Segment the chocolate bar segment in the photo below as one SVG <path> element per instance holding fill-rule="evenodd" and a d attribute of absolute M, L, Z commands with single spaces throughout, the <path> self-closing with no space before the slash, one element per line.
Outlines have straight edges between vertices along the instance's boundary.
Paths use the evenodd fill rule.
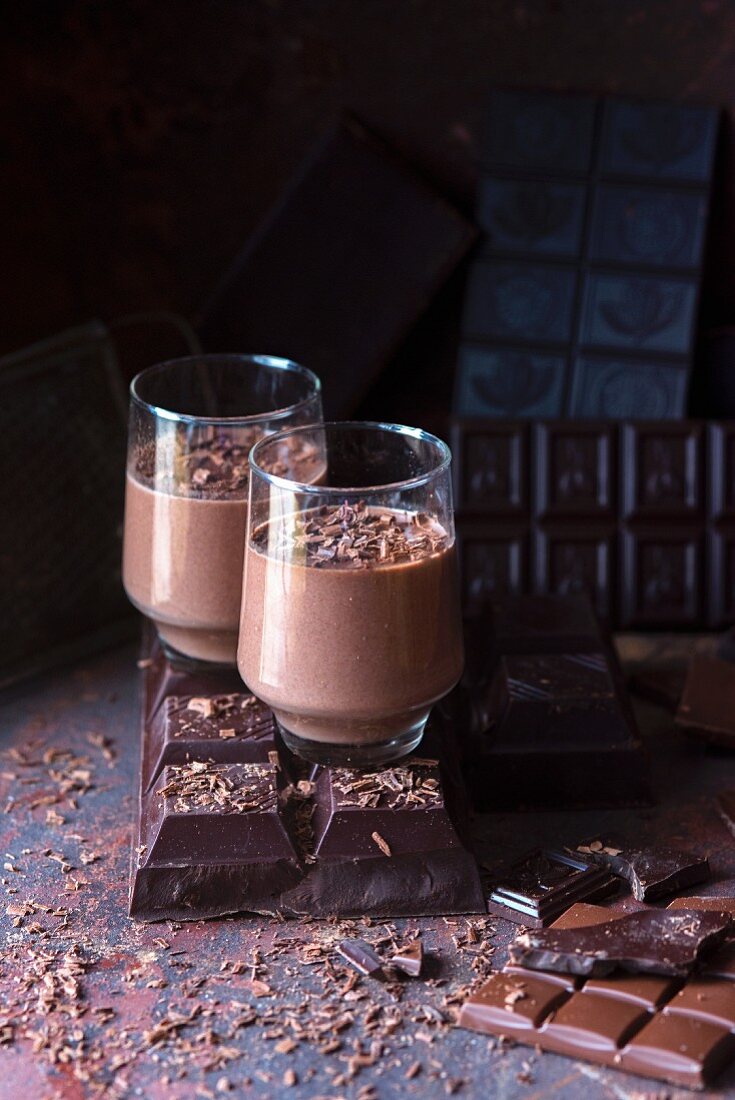
<path fill-rule="evenodd" d="M 271 752 L 275 751 L 275 722 L 269 709 L 252 695 L 236 693 L 221 695 L 188 696 L 170 695 L 165 697 L 151 720 L 145 744 L 143 767 L 145 789 L 149 789 L 166 765 L 185 764 L 192 760 L 222 763 L 267 763 Z"/>
<path fill-rule="evenodd" d="M 484 615 L 468 621 L 466 641 L 467 663 L 461 692 L 464 706 L 463 744 L 467 782 L 477 809 L 576 807 L 646 803 L 650 800 L 649 764 L 626 694 L 618 662 L 585 597 L 515 596 L 492 602 Z"/>
<path fill-rule="evenodd" d="M 518 861 L 495 884 L 488 898 L 488 911 L 511 921 L 533 927 L 543 927 L 549 924 L 575 901 L 599 899 L 617 891 L 615 878 L 591 864 L 565 852 L 549 850 L 538 850 Z"/>
<path fill-rule="evenodd" d="M 424 741 L 425 758 L 410 758 L 373 774 L 310 767 L 284 749 L 267 708 L 249 695 L 222 690 L 167 695 L 166 687 L 192 689 L 196 682 L 172 670 L 159 652 L 145 666 L 141 787 L 138 820 L 133 843 L 130 913 L 139 920 L 196 919 L 243 911 L 288 916 L 367 916 L 384 917 L 487 912 L 478 867 L 467 840 L 466 799 L 445 718 L 438 707 Z M 220 683 L 230 686 L 225 672 Z"/>

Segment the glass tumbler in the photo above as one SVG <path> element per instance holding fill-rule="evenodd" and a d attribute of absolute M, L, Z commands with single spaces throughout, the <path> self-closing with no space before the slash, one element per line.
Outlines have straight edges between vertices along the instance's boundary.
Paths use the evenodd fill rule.
<path fill-rule="evenodd" d="M 444 442 L 421 430 L 391 424 L 347 422 L 289 429 L 260 441 L 250 453 L 250 503 L 237 667 L 248 688 L 272 707 L 288 748 L 313 763 L 352 767 L 377 767 L 413 751 L 420 741 L 432 706 L 456 684 L 464 666 L 450 471 L 451 454 Z M 306 485 L 283 453 L 306 451 L 323 470 L 321 478 Z"/>
<path fill-rule="evenodd" d="M 164 362 L 138 373 L 131 385 L 123 560 L 123 584 L 132 603 L 155 623 L 165 653 L 177 665 L 206 667 L 235 666 L 248 502 L 248 455 L 255 442 L 287 425 L 306 424 L 322 420 L 320 382 L 313 373 L 290 360 L 258 355 L 203 355 Z M 302 472 L 306 482 L 312 475 L 306 467 Z"/>

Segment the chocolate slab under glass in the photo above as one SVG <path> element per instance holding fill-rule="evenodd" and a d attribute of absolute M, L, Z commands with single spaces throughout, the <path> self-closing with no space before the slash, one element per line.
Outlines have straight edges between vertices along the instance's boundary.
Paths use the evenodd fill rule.
<path fill-rule="evenodd" d="M 487 912 L 479 872 L 466 840 L 466 798 L 438 707 L 418 754 L 377 772 L 350 772 L 344 769 L 315 768 L 294 758 L 280 741 L 268 709 L 243 690 L 236 691 L 226 673 L 205 678 L 172 669 L 156 646 L 144 669 L 141 781 L 132 857 L 130 915 L 140 920 L 197 919 L 243 911 L 286 916 L 362 916 L 385 917 Z"/>

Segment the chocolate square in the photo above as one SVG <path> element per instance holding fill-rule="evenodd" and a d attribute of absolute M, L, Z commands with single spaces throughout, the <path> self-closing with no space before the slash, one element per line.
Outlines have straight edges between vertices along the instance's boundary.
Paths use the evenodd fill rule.
<path fill-rule="evenodd" d="M 610 423 L 574 424 L 565 421 L 557 423 L 534 424 L 532 438 L 533 462 L 534 513 L 543 520 L 559 518 L 614 518 L 617 492 L 615 473 L 615 433 Z"/>
<path fill-rule="evenodd" d="M 624 274 L 595 272 L 586 276 L 579 336 L 580 343 L 589 347 L 628 349 L 633 352 L 658 352 L 686 356 L 691 353 L 694 331 L 697 285 L 694 280 L 667 278 L 641 274 Z"/>
<path fill-rule="evenodd" d="M 487 248 L 492 251 L 530 255 L 573 257 L 580 252 L 586 200 L 586 189 L 583 183 L 500 178 L 484 175 L 479 184 L 478 217 L 482 227 L 488 235 Z"/>
<path fill-rule="evenodd" d="M 532 584 L 535 592 L 563 596 L 586 594 L 600 617 L 606 620 L 610 619 L 614 611 L 617 533 L 615 528 L 577 521 L 576 523 L 536 528 L 532 547 Z"/>
<path fill-rule="evenodd" d="M 570 415 L 575 418 L 642 419 L 675 419 L 684 415 L 689 381 L 689 372 L 686 363 L 663 363 L 653 360 L 585 354 L 576 357 L 573 365 L 570 404 Z"/>
<path fill-rule="evenodd" d="M 590 237 L 589 254 L 591 259 L 600 262 L 608 261 L 629 266 L 658 266 L 670 269 L 697 269 L 701 261 L 707 214 L 707 198 L 705 194 L 670 189 L 666 190 L 603 183 L 597 188 Z"/>
<path fill-rule="evenodd" d="M 659 525 L 637 530 L 624 529 L 622 533 L 619 623 L 622 629 L 661 627 L 694 627 L 701 619 L 703 608 L 702 573 L 702 534 L 698 528 Z"/>
<path fill-rule="evenodd" d="M 709 490 L 708 512 L 713 521 L 735 521 L 735 422 L 724 423 L 710 423 L 707 427 Z"/>
<path fill-rule="evenodd" d="M 528 547 L 528 529 L 524 526 L 476 521 L 461 521 L 458 530 L 458 539 L 460 555 L 460 570 L 464 608 L 470 614 L 479 611 L 493 599 L 508 593 L 518 594 L 526 587 Z"/>
<path fill-rule="evenodd" d="M 485 140 L 480 155 L 484 164 L 523 168 L 553 169 L 562 172 L 586 173 L 590 165 L 595 117 L 596 100 L 589 96 L 559 93 L 501 90 L 491 92 Z"/>
<path fill-rule="evenodd" d="M 465 338 L 478 340 L 507 338 L 544 343 L 570 340 L 577 275 L 573 268 L 508 261 L 478 262 L 473 267 L 468 284 L 463 325 Z"/>
<path fill-rule="evenodd" d="M 657 520 L 661 518 L 696 520 L 704 511 L 703 443 L 704 437 L 703 425 L 697 422 L 682 424 L 649 425 L 641 424 L 626 424 L 621 427 L 622 489 L 621 512 L 625 519 Z"/>
<path fill-rule="evenodd" d="M 525 511 L 527 500 L 528 456 L 527 425 L 470 420 L 458 420 L 453 424 L 452 439 L 455 504 L 477 512 L 490 511 L 496 514 L 518 515 Z"/>
<path fill-rule="evenodd" d="M 454 408 L 461 416 L 476 417 L 504 417 L 561 416 L 566 366 L 565 356 L 523 348 L 500 348 L 476 344 L 467 344 L 460 350 L 455 388 Z"/>
<path fill-rule="evenodd" d="M 628 101 L 621 99 L 607 99 L 603 109 L 603 131 L 600 165 L 602 171 L 611 174 L 699 182 L 705 183 L 711 173 L 717 129 L 718 113 L 714 108 L 665 103 Z"/>
<path fill-rule="evenodd" d="M 276 748 L 274 718 L 269 708 L 250 694 L 226 694 L 209 696 L 166 696 L 152 720 L 143 763 L 144 788 L 149 789 L 166 765 L 182 765 L 194 760 L 221 763 L 269 763 L 269 756 Z"/>
<path fill-rule="evenodd" d="M 488 911 L 509 920 L 531 927 L 543 927 L 550 923 L 574 902 L 581 899 L 591 900 L 616 892 L 617 888 L 612 877 L 600 869 L 566 852 L 538 849 L 512 864 L 506 872 L 500 872 L 488 898 Z"/>

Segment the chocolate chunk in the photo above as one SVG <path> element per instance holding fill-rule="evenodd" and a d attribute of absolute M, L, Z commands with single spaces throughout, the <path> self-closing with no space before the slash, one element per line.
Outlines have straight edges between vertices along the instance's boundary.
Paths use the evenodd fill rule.
<path fill-rule="evenodd" d="M 591 900 L 604 897 L 618 890 L 615 878 L 602 869 L 580 858 L 564 852 L 551 850 L 539 850 L 531 853 L 511 866 L 506 874 L 500 877 L 489 895 L 487 906 L 489 912 L 511 921 L 539 928 L 549 924 L 574 902 L 583 899 Z"/>
<path fill-rule="evenodd" d="M 513 963 L 535 970 L 547 969 L 594 977 L 604 977 L 619 968 L 630 972 L 682 976 L 689 974 L 700 957 L 725 938 L 731 925 L 731 916 L 726 913 L 689 910 L 651 911 L 635 913 L 616 920 L 582 929 L 544 929 L 523 934 L 510 945 L 510 957 Z"/>
<path fill-rule="evenodd" d="M 693 856 L 674 848 L 655 845 L 641 849 L 614 837 L 599 836 L 577 846 L 576 852 L 606 868 L 629 883 L 636 900 L 649 902 L 694 884 L 707 881 L 710 876 L 708 858 Z"/>
<path fill-rule="evenodd" d="M 468 622 L 466 647 L 469 657 L 462 685 L 464 747 L 467 782 L 477 809 L 576 807 L 633 804 L 650 801 L 649 763 L 623 685 L 622 675 L 611 646 L 598 627 L 588 601 L 582 597 L 526 596 L 493 601 L 483 616 Z"/>
<path fill-rule="evenodd" d="M 721 912 L 729 913 L 735 922 L 735 897 L 691 896 L 689 897 L 680 897 L 673 900 L 667 906 L 668 910 L 677 909 L 688 909 Z"/>
<path fill-rule="evenodd" d="M 418 939 L 402 946 L 391 954 L 387 961 L 391 965 L 412 977 L 420 976 L 423 963 L 423 947 Z"/>
<path fill-rule="evenodd" d="M 338 944 L 337 952 L 360 973 L 364 975 L 373 977 L 382 976 L 383 961 L 371 947 L 365 941 L 358 939 L 347 939 Z"/>
<path fill-rule="evenodd" d="M 728 747 L 735 747 L 735 671 L 731 662 L 715 657 L 698 654 L 691 661 L 675 721 L 679 727 L 708 741 Z"/>

